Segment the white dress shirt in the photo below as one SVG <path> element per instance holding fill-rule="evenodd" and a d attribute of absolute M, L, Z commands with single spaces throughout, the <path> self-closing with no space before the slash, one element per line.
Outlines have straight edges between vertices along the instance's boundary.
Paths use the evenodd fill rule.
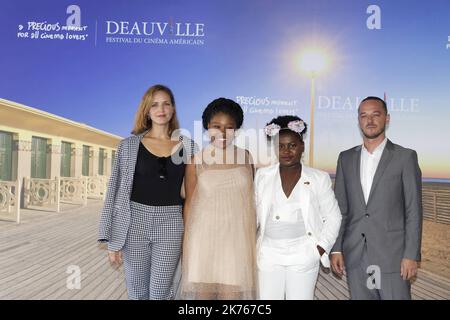
<path fill-rule="evenodd" d="M 363 144 L 361 150 L 360 172 L 361 184 L 363 191 L 366 204 L 367 204 L 374 177 L 376 171 L 381 158 L 383 152 L 387 142 L 387 138 L 385 138 L 381 144 L 376 147 L 374 151 L 370 153 Z"/>

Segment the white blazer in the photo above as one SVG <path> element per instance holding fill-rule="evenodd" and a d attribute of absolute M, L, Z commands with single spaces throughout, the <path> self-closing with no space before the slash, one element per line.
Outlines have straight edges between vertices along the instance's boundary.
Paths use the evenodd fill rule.
<path fill-rule="evenodd" d="M 326 252 L 322 255 L 321 262 L 326 267 L 330 266 L 328 255 L 337 238 L 341 222 L 341 215 L 339 207 L 332 188 L 331 180 L 329 174 L 323 171 L 302 165 L 301 177 L 295 192 L 299 192 L 303 200 L 300 204 L 305 225 L 306 234 L 312 238 L 313 242 L 322 247 Z M 257 258 L 259 259 L 261 244 L 265 230 L 266 221 L 269 215 L 274 192 L 279 172 L 279 163 L 270 166 L 258 169 L 255 176 L 255 196 L 257 212 L 257 223 L 258 227 L 257 242 Z"/>

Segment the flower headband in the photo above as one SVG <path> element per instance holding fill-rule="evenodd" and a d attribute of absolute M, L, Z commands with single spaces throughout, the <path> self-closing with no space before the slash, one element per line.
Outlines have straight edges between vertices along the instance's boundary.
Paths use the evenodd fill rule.
<path fill-rule="evenodd" d="M 304 131 L 305 127 L 304 121 L 300 120 L 293 120 L 295 121 L 290 121 L 287 126 L 282 128 L 277 124 L 273 123 L 267 125 L 264 129 L 265 133 L 269 136 L 272 137 L 278 134 L 281 129 L 289 129 L 299 134 L 300 134 Z"/>

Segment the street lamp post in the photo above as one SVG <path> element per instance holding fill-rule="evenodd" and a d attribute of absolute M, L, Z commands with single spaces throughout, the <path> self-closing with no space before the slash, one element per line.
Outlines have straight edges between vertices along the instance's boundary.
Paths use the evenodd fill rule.
<path fill-rule="evenodd" d="M 327 65 L 327 61 L 326 57 L 322 51 L 315 49 L 311 49 L 311 50 L 304 52 L 301 58 L 300 63 L 300 67 L 309 75 L 311 79 L 310 98 L 310 113 L 309 136 L 309 166 L 314 166 L 314 126 L 315 92 L 315 79 L 317 74 L 325 69 Z"/>
<path fill-rule="evenodd" d="M 311 72 L 311 78 L 310 99 L 310 113 L 309 140 L 309 166 L 312 167 L 314 166 L 314 114 L 315 92 L 315 76 L 314 72 Z"/>

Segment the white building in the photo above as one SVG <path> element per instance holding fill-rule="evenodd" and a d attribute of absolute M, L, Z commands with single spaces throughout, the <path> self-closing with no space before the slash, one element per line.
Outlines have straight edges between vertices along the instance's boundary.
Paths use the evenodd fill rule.
<path fill-rule="evenodd" d="M 22 203 L 22 207 L 32 208 L 36 206 L 58 211 L 60 202 L 86 203 L 87 197 L 104 197 L 107 179 L 111 172 L 111 168 L 117 145 L 122 138 L 104 131 L 30 107 L 0 98 L 0 217 L 8 219 L 11 215 L 15 215 L 14 220 L 19 221 L 18 199 Z"/>

